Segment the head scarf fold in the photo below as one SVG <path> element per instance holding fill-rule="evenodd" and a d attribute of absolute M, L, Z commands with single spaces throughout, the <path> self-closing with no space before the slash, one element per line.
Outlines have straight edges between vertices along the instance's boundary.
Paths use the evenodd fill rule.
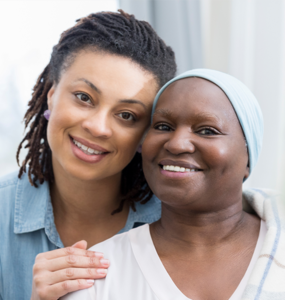
<path fill-rule="evenodd" d="M 206 69 L 196 69 L 187 71 L 167 82 L 159 91 L 154 101 L 152 112 L 152 117 L 158 100 L 165 89 L 172 83 L 180 79 L 191 77 L 203 78 L 212 82 L 222 89 L 227 96 L 235 111 L 244 134 L 247 143 L 249 158 L 250 173 L 251 173 L 256 164 L 261 151 L 263 136 L 263 116 L 259 105 L 255 97 L 249 89 L 241 82 L 237 79 L 227 74 L 218 71 Z"/>

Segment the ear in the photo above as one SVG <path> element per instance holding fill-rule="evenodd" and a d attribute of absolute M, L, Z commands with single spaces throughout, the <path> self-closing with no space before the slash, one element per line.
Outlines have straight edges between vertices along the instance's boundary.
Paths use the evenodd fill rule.
<path fill-rule="evenodd" d="M 53 96 L 55 92 L 55 86 L 53 85 L 47 94 L 47 100 L 48 108 L 51 112 L 52 108 L 53 100 Z"/>

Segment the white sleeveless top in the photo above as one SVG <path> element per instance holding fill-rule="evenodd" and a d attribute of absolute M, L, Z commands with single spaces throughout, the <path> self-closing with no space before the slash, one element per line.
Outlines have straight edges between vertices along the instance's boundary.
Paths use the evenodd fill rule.
<path fill-rule="evenodd" d="M 122 234 L 117 235 L 105 241 L 90 248 L 90 250 L 104 252 L 104 257 L 110 260 L 110 265 L 106 279 L 95 280 L 94 286 L 88 289 L 79 291 L 67 295 L 60 299 L 69 300 L 145 300 L 191 300 L 184 295 L 177 287 L 164 267 L 155 249 L 150 233 L 148 224 L 147 224 Z M 266 226 L 264 221 L 261 222 L 259 237 L 250 263 L 246 272 L 239 285 L 229 300 L 240 300 L 256 261 L 258 258 L 266 233 Z"/>

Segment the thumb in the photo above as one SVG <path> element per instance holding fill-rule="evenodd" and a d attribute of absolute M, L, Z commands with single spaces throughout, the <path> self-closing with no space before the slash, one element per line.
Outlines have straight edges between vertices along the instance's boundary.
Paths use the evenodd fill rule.
<path fill-rule="evenodd" d="M 75 244 L 70 247 L 77 248 L 85 250 L 87 249 L 87 242 L 84 240 L 82 240 L 75 243 Z"/>

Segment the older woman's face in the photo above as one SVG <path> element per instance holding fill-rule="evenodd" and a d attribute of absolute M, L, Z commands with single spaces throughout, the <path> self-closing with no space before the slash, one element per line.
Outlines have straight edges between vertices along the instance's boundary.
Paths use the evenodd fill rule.
<path fill-rule="evenodd" d="M 191 205 L 191 209 L 196 209 L 201 211 L 222 208 L 231 203 L 225 203 L 224 199 L 231 199 L 238 198 L 241 194 L 241 189 L 243 178 L 248 176 L 248 156 L 244 136 L 236 115 L 230 102 L 222 90 L 214 84 L 201 78 L 186 78 L 173 83 L 163 92 L 158 102 L 153 119 L 153 123 L 143 145 L 143 167 L 146 178 L 155 195 L 164 202 L 174 206 L 185 207 Z"/>

